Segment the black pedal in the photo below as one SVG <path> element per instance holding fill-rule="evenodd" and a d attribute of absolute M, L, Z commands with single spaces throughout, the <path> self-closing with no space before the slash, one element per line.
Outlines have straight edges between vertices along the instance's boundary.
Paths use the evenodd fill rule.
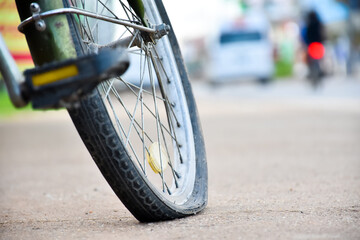
<path fill-rule="evenodd" d="M 61 62 L 56 62 L 32 69 L 24 71 L 25 81 L 23 88 L 24 94 L 32 103 L 33 108 L 38 109 L 43 109 L 67 107 L 71 106 L 96 87 L 100 82 L 116 76 L 122 75 L 127 69 L 129 65 L 129 60 L 125 49 L 104 49 L 97 54 L 93 54 L 80 57 L 76 59 L 72 59 Z"/>

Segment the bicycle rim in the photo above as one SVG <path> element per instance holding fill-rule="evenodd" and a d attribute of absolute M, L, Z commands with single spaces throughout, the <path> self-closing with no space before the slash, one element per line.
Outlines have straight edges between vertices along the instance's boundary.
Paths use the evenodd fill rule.
<path fill-rule="evenodd" d="M 129 72 L 120 77 L 108 80 L 100 85 L 98 89 L 117 133 L 130 158 L 137 167 L 138 171 L 153 189 L 163 199 L 176 205 L 180 205 L 186 202 L 193 191 L 196 171 L 194 139 L 187 102 L 173 51 L 166 35 L 155 43 L 144 41 L 140 32 L 133 29 L 81 16 L 78 16 L 79 27 L 85 52 L 94 52 L 120 39 L 129 39 L 126 47 L 130 57 L 132 66 Z M 126 2 L 110 1 L 98 1 L 91 3 L 83 1 L 70 1 L 73 6 L 85 9 L 101 15 L 122 19 L 136 23 L 140 21 Z M 152 25 L 163 23 L 154 1 L 144 1 L 146 18 Z"/>

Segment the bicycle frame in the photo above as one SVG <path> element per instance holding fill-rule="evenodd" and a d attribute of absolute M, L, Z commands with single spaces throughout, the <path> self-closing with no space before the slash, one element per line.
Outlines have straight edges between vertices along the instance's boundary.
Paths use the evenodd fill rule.
<path fill-rule="evenodd" d="M 11 100 L 15 107 L 19 107 L 17 108 L 23 107 L 27 104 L 25 100 L 22 98 L 20 89 L 19 84 L 20 83 L 24 81 L 23 77 L 17 66 L 15 61 L 12 57 L 9 51 L 6 46 L 5 42 L 2 37 L 1 32 L 0 35 L 0 71 L 5 81 L 6 86 Z"/>
<path fill-rule="evenodd" d="M 144 18 L 143 4 L 142 0 L 128 0 L 131 7 L 145 26 L 140 25 L 117 19 L 99 15 L 80 9 L 70 7 L 66 1 L 60 0 L 55 0 L 51 1 L 45 0 L 15 0 L 16 4 L 21 21 L 21 23 L 18 28 L 20 32 L 24 33 L 35 65 L 40 66 L 47 63 L 76 58 L 82 54 L 76 52 L 68 21 L 72 21 L 68 14 L 81 15 L 130 27 L 146 33 L 151 34 L 153 39 L 158 39 L 167 34 L 170 30 L 169 26 L 164 24 L 149 27 Z M 11 100 L 16 107 L 22 107 L 28 103 L 21 94 L 19 83 L 23 81 L 22 76 L 4 43 L 0 41 L 0 56 L 1 58 L 0 69 L 5 81 L 9 94 Z M 119 46 L 128 44 L 128 42 L 124 43 L 117 42 L 110 45 L 113 46 Z"/>
<path fill-rule="evenodd" d="M 31 24 L 24 28 L 23 33 L 24 33 L 34 62 L 36 66 L 40 66 L 47 62 L 58 61 L 77 57 L 74 44 L 71 39 L 71 32 L 67 25 L 68 18 L 64 15 L 57 15 L 47 19 L 43 22 L 48 26 L 42 31 L 38 31 L 35 26 Z M 35 14 L 30 11 L 30 6 L 33 1 L 16 0 L 16 3 L 21 22 Z M 62 0 L 52 1 L 40 0 L 35 2 L 41 7 L 41 11 L 49 11 L 55 9 L 62 8 L 63 4 Z"/>
<path fill-rule="evenodd" d="M 55 61 L 59 61 L 77 57 L 77 55 L 74 44 L 71 37 L 71 33 L 67 23 L 68 20 L 66 15 L 57 15 L 45 20 L 47 27 L 44 31 L 40 32 L 36 30 L 35 25 L 30 25 L 24 28 L 23 34 L 24 33 L 35 65 L 38 66 Z M 22 107 L 27 105 L 28 101 L 22 94 L 20 84 L 24 81 L 24 77 L 17 67 L 15 62 L 1 37 L 0 40 L 0 70 L 2 74 L 11 100 L 15 107 Z M 30 5 L 36 1 L 22 0 L 15 0 L 16 4 L 21 21 L 32 16 Z M 63 8 L 63 0 L 50 1 L 44 0 L 39 0 L 35 2 L 39 4 L 44 11 L 49 11 L 54 9 Z"/>

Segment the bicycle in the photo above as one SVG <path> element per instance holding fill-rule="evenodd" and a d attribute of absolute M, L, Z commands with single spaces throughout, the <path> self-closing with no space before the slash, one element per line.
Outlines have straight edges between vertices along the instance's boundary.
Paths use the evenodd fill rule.
<path fill-rule="evenodd" d="M 15 106 L 21 107 L 31 102 L 34 109 L 47 109 L 65 107 L 68 111 L 75 126 L 86 147 L 103 175 L 115 193 L 132 214 L 141 222 L 168 220 L 195 214 L 204 209 L 207 203 L 207 168 L 204 143 L 196 106 L 177 40 L 163 4 L 161 0 L 95 1 L 73 0 L 31 1 L 15 0 L 22 23 L 17 28 L 25 34 L 32 57 L 36 67 L 24 72 L 25 82 L 17 83 L 22 76 L 18 73 L 4 46 L 0 43 L 1 71 L 7 86 L 10 97 Z M 132 64 L 135 56 L 138 60 L 138 82 L 127 81 L 126 77 L 128 66 Z"/>

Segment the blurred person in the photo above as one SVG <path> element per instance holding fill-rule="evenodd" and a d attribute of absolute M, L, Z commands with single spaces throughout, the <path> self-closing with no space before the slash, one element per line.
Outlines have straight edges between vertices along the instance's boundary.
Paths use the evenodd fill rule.
<path fill-rule="evenodd" d="M 350 40 L 350 52 L 348 60 L 347 67 L 348 74 L 352 74 L 356 73 L 356 65 L 359 64 L 360 60 L 360 1 L 358 0 L 347 0 L 350 12 L 350 16 L 348 20 L 348 33 Z"/>
<path fill-rule="evenodd" d="M 325 40 L 324 26 L 316 12 L 312 10 L 307 14 L 306 19 L 306 25 L 303 31 L 303 38 L 306 48 L 306 61 L 308 68 L 308 77 L 311 82 L 313 87 L 316 88 L 320 85 L 322 77 L 324 76 L 324 72 L 321 66 L 321 61 L 323 58 L 325 53 L 325 49 L 323 44 Z"/>

